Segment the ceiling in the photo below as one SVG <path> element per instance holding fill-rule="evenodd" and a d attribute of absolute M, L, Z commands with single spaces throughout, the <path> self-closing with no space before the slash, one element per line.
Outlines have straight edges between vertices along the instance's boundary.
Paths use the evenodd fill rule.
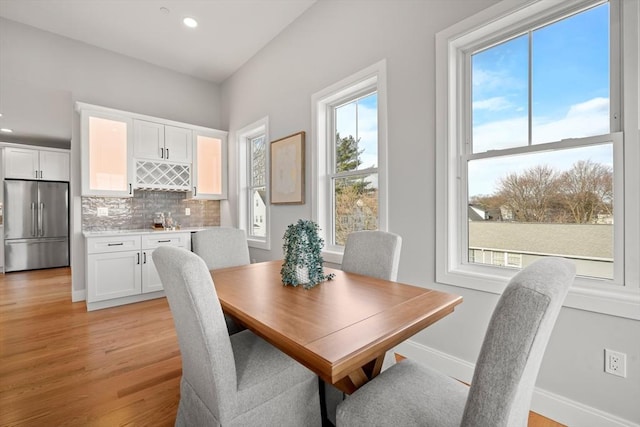
<path fill-rule="evenodd" d="M 216 83 L 223 82 L 317 0 L 45 0 L 0 0 L 0 17 L 12 20 L 148 62 L 152 64 Z M 195 29 L 187 28 L 182 21 L 187 16 L 195 18 L 199 24 Z"/>

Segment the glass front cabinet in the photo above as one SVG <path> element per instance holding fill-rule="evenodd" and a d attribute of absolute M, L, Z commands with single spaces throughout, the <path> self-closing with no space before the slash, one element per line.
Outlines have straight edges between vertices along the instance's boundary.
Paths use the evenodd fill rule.
<path fill-rule="evenodd" d="M 80 114 L 81 124 L 82 196 L 131 197 L 136 188 L 188 192 L 188 198 L 218 200 L 227 198 L 227 132 L 91 105 L 78 102 L 76 108 Z M 162 138 L 142 138 L 142 130 L 157 129 Z M 149 150 L 144 150 L 146 140 L 153 140 Z"/>
<path fill-rule="evenodd" d="M 131 118 L 119 113 L 85 108 L 79 103 L 81 119 L 81 140 L 82 196 L 132 197 L 133 193 L 132 166 L 132 126 L 133 122 Z"/>

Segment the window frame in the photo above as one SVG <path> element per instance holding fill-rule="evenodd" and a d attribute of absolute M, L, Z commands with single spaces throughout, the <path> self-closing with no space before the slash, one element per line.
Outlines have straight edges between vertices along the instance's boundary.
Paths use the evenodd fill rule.
<path fill-rule="evenodd" d="M 344 246 L 330 244 L 334 225 L 332 180 L 335 176 L 333 173 L 335 152 L 334 115 L 335 107 L 341 105 L 346 101 L 358 98 L 368 93 L 377 92 L 378 156 L 378 230 L 388 231 L 387 131 L 386 60 L 382 60 L 312 95 L 312 139 L 315 148 L 312 152 L 311 166 L 313 179 L 311 193 L 312 219 L 319 224 L 321 238 L 326 242 L 322 254 L 326 262 L 341 264 Z M 353 171 L 359 175 L 365 174 L 368 169 Z"/>
<path fill-rule="evenodd" d="M 602 3 L 602 0 L 568 0 L 561 3 L 532 0 L 514 6 L 513 2 L 503 1 L 441 32 L 436 35 L 436 137 L 439 142 L 436 147 L 436 247 L 442 249 L 436 251 L 436 282 L 500 294 L 515 270 L 468 263 L 464 256 L 468 254 L 466 162 L 470 157 L 466 148 L 471 130 L 470 52 L 548 22 Z M 510 153 L 527 153 L 614 141 L 614 187 L 616 204 L 615 221 L 614 250 L 616 259 L 614 281 L 577 277 L 565 304 L 571 307 L 636 319 L 640 319 L 640 294 L 638 263 L 630 261 L 640 257 L 638 221 L 628 220 L 640 216 L 638 188 L 624 183 L 640 182 L 640 174 L 636 164 L 640 157 L 638 127 L 638 81 L 632 77 L 638 75 L 638 27 L 633 18 L 638 19 L 638 4 L 631 1 L 610 0 L 611 16 L 620 17 L 611 20 L 611 46 L 622 46 L 622 52 L 611 49 L 611 81 L 619 80 L 621 84 L 611 84 L 610 97 L 611 134 L 501 150 Z M 473 158 L 488 156 L 492 154 L 476 153 Z"/>
<path fill-rule="evenodd" d="M 249 247 L 267 250 L 271 250 L 270 227 L 270 203 L 269 182 L 270 178 L 269 169 L 270 165 L 269 134 L 269 118 L 265 117 L 257 121 L 244 127 L 237 131 L 238 185 L 239 192 L 238 199 L 238 220 L 239 228 L 245 230 Z M 251 216 L 253 212 L 251 204 L 252 167 L 249 163 L 251 160 L 251 141 L 259 136 L 263 136 L 266 149 L 265 156 L 265 168 L 266 202 L 264 223 L 265 225 L 265 237 L 253 236 L 250 231 L 253 229 Z"/>

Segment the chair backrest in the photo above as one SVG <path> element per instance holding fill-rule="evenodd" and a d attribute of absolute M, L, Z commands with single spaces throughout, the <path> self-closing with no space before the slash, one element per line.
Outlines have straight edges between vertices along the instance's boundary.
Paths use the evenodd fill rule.
<path fill-rule="evenodd" d="M 491 318 L 476 365 L 464 413 L 462 425 L 475 427 L 526 426 L 531 399 L 542 358 L 556 320 L 575 275 L 575 267 L 570 261 L 559 258 L 543 258 L 531 264 L 513 277 L 499 300 Z"/>
<path fill-rule="evenodd" d="M 359 231 L 350 233 L 347 237 L 344 252 L 342 264 L 342 270 L 349 272 L 360 274 L 393 281 L 397 280 L 398 268 L 402 243 L 402 238 L 398 235 L 393 233 L 382 231 Z"/>
<path fill-rule="evenodd" d="M 216 269 L 250 264 L 250 258 L 246 235 L 244 230 L 230 227 L 217 227 L 199 231 L 193 234 L 192 241 L 193 251 L 203 259 L 209 269 Z"/>
<path fill-rule="evenodd" d="M 152 257 L 162 282 L 174 320 L 182 358 L 182 382 L 186 381 L 210 411 L 218 419 L 225 419 L 231 416 L 235 410 L 237 382 L 234 356 L 222 311 L 209 270 L 202 259 L 184 248 L 164 246 L 154 250 Z"/>

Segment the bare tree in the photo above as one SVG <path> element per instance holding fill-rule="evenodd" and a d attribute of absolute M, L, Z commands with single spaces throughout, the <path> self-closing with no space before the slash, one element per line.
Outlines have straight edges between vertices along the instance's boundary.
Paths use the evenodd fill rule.
<path fill-rule="evenodd" d="M 552 168 L 545 165 L 538 165 L 524 171 L 522 174 L 511 173 L 499 180 L 497 195 L 503 199 L 506 206 L 512 211 L 514 220 L 522 222 L 544 222 L 549 221 L 550 209 L 558 192 L 558 173 Z"/>
<path fill-rule="evenodd" d="M 604 213 L 609 215 L 613 214 L 613 173 L 611 167 L 599 163 L 595 163 L 590 160 L 576 162 L 571 169 L 562 173 L 559 179 L 560 197 L 565 207 L 571 214 L 572 222 L 579 223 L 591 223 L 595 222 L 599 213 Z"/>

